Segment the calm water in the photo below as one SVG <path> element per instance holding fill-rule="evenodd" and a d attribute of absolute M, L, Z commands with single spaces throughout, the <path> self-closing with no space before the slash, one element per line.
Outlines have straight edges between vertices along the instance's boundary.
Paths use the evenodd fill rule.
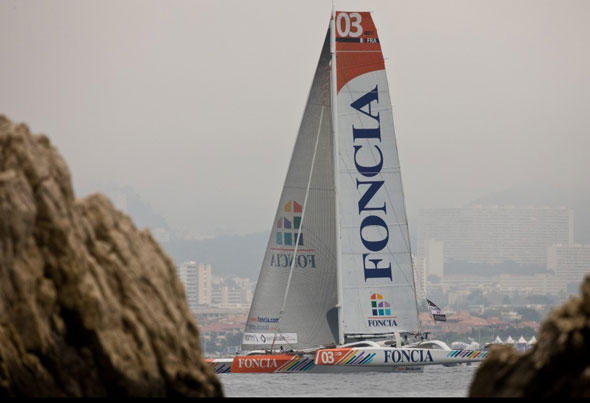
<path fill-rule="evenodd" d="M 291 374 L 218 374 L 223 385 L 225 396 L 230 397 L 258 397 L 321 396 L 329 397 L 336 396 L 383 397 L 391 396 L 404 397 L 466 397 L 472 377 L 478 364 L 469 366 L 445 367 L 437 365 L 426 366 L 422 373 L 388 373 L 326 374 L 297 373 Z"/>

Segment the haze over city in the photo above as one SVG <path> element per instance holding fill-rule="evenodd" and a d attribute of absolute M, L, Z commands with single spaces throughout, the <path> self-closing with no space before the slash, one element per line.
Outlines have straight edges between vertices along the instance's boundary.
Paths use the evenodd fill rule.
<path fill-rule="evenodd" d="M 86 0 L 22 1 L 0 1 L 0 254 L 0 363 L 0 396 L 390 396 L 590 396 L 588 349 L 590 290 L 590 188 L 588 184 L 590 137 L 590 0 L 302 0 Z M 326 383 L 316 372 L 338 374 Z M 300 372 L 286 383 L 280 374 Z M 256 380 L 235 373 L 256 374 Z"/>
<path fill-rule="evenodd" d="M 0 65 L 0 110 L 15 120 L 26 122 L 34 132 L 48 134 L 71 168 L 76 196 L 128 187 L 172 229 L 197 237 L 269 231 L 332 8 L 331 1 L 256 1 L 176 1 L 173 7 L 162 1 L 94 2 L 61 1 L 41 2 L 4 1 L 0 5 L 0 51 L 5 62 Z M 590 163 L 586 157 L 590 144 L 588 109 L 590 86 L 589 25 L 590 3 L 583 1 L 419 1 L 363 1 L 363 8 L 373 11 L 386 60 L 407 206 L 411 218 L 420 208 L 459 207 L 496 192 L 533 188 L 550 193 L 588 194 L 587 177 Z M 339 9 L 358 9 L 357 1 L 335 1 Z"/>

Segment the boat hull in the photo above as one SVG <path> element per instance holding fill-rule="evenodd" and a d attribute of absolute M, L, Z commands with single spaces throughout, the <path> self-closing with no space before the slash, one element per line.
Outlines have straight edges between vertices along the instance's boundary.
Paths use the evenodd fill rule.
<path fill-rule="evenodd" d="M 268 354 L 243 356 L 239 355 L 233 358 L 211 359 L 207 360 L 209 364 L 218 374 L 225 373 L 293 373 L 298 372 L 335 373 L 370 372 L 410 372 L 422 371 L 425 365 L 441 365 L 450 366 L 465 363 L 479 362 L 486 357 L 488 351 L 478 350 L 453 350 L 406 348 L 380 348 L 369 347 L 365 348 L 347 348 L 321 349 L 309 354 Z"/>

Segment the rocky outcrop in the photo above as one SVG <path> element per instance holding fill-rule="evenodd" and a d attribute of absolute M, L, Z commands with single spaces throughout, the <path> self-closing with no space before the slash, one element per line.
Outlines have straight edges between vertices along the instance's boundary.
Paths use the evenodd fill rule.
<path fill-rule="evenodd" d="M 590 397 L 590 276 L 587 276 L 581 286 L 581 296 L 572 298 L 552 312 L 541 325 L 538 340 L 535 346 L 525 353 L 518 353 L 510 346 L 497 346 L 491 348 L 487 358 L 480 364 L 470 386 L 469 397 Z"/>
<path fill-rule="evenodd" d="M 173 263 L 146 230 L 140 231 L 127 216 L 116 210 L 110 201 L 102 195 L 94 195 L 81 200 L 75 199 L 67 166 L 46 136 L 32 136 L 25 124 L 16 125 L 0 114 L 0 395 L 9 396 L 222 396 L 220 382 L 201 356 L 198 329 L 189 311 L 183 288 L 176 275 Z"/>

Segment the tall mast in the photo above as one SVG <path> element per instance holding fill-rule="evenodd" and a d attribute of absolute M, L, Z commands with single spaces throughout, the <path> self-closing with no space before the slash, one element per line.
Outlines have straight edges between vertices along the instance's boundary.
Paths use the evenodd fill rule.
<path fill-rule="evenodd" d="M 336 14 L 333 2 L 332 7 L 332 14 L 330 26 L 331 71 L 331 83 L 330 87 L 332 112 L 333 146 L 334 173 L 335 213 L 336 253 L 337 299 L 338 321 L 338 339 L 340 345 L 344 344 L 344 328 L 342 299 L 343 295 L 342 280 L 342 275 L 340 265 L 340 253 L 341 249 L 340 228 L 340 217 L 339 215 L 337 177 L 339 170 L 339 165 L 338 140 L 337 135 L 338 131 L 337 124 L 337 86 L 336 73 L 337 75 L 336 62 L 335 29 L 335 22 Z"/>

